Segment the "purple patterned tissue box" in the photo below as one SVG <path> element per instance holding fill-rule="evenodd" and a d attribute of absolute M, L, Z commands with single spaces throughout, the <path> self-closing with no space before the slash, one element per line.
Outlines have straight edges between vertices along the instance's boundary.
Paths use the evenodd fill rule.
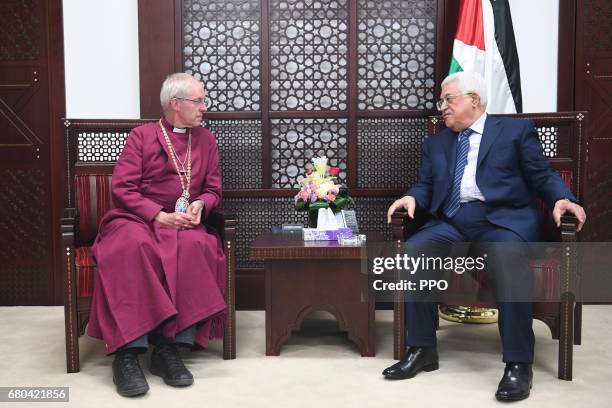
<path fill-rule="evenodd" d="M 351 228 L 341 228 L 333 230 L 319 230 L 315 228 L 303 228 L 303 241 L 337 241 L 339 236 L 346 237 L 352 237 L 353 234 Z"/>

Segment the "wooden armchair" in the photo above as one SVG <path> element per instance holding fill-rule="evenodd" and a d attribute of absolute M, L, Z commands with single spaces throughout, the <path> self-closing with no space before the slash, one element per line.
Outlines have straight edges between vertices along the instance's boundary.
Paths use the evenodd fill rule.
<path fill-rule="evenodd" d="M 99 223 L 103 215 L 113 206 L 110 191 L 111 179 L 114 163 L 123 147 L 127 135 L 132 128 L 148 121 L 140 121 L 66 122 L 67 132 L 67 174 L 68 184 L 65 210 L 61 222 L 64 273 L 64 295 L 67 373 L 80 371 L 78 337 L 84 333 L 89 317 L 96 265 L 92 256 L 91 247 L 95 239 Z M 227 321 L 225 327 L 223 341 L 223 359 L 232 359 L 236 358 L 235 323 L 235 233 L 236 220 L 233 215 L 223 214 L 220 210 L 212 212 L 203 223 L 215 230 L 220 236 L 226 258 L 226 286 L 225 299 L 227 307 Z M 98 157 L 103 160 L 88 160 L 92 157 Z M 92 141 L 100 146 L 91 145 Z M 109 144 L 113 147 L 109 153 Z M 91 134 L 99 137 L 92 138 Z M 95 156 L 88 156 L 91 152 Z"/>
<path fill-rule="evenodd" d="M 582 183 L 584 179 L 584 157 L 586 145 L 586 138 L 584 134 L 586 113 L 582 112 L 563 113 L 508 115 L 509 116 L 532 119 L 538 129 L 545 153 L 553 166 L 576 195 L 582 202 Z M 550 328 L 553 339 L 559 339 L 558 378 L 566 380 L 572 380 L 572 362 L 573 344 L 581 344 L 581 303 L 575 303 L 575 297 L 566 284 L 568 276 L 572 276 L 576 266 L 572 257 L 566 259 L 560 267 L 560 273 L 545 277 L 540 279 L 547 290 L 558 293 L 560 302 L 533 302 L 534 318 L 541 320 Z M 551 211 L 542 203 L 541 207 L 546 221 L 543 227 L 544 241 L 576 242 L 579 238 L 576 229 L 577 220 L 572 216 L 563 217 L 560 229 L 552 222 Z M 417 211 L 414 219 L 410 219 L 405 211 L 399 211 L 392 215 L 392 237 L 398 244 L 402 243 L 422 225 L 426 222 L 427 215 Z M 398 292 L 394 305 L 394 358 L 399 359 L 403 356 L 406 346 L 405 302 L 402 294 Z M 440 131 L 443 124 L 441 117 L 430 117 L 429 122 L 429 134 L 434 134 Z M 478 304 L 469 304 L 465 306 L 496 307 L 494 303 L 479 302 Z"/>

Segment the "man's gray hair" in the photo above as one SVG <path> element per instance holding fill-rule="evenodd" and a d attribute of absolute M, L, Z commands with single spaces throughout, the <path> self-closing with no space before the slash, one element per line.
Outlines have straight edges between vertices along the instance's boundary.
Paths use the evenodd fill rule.
<path fill-rule="evenodd" d="M 199 81 L 191 75 L 186 73 L 175 73 L 166 77 L 162 85 L 160 93 L 160 100 L 163 111 L 166 112 L 169 107 L 170 100 L 173 98 L 182 98 L 187 97 L 188 85 L 191 80 Z"/>
<path fill-rule="evenodd" d="M 480 96 L 480 105 L 486 108 L 488 100 L 487 93 L 488 95 L 487 86 L 484 79 L 480 73 L 471 71 L 462 71 L 451 74 L 444 79 L 441 86 L 444 87 L 444 86 L 452 83 L 456 83 L 462 93 L 474 93 Z"/>

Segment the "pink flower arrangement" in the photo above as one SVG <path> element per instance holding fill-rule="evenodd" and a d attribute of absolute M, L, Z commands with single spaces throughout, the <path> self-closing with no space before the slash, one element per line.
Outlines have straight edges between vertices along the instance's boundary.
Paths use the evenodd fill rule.
<path fill-rule="evenodd" d="M 339 167 L 333 167 L 327 166 L 328 158 L 324 157 L 313 158 L 313 167 L 307 168 L 306 172 L 307 176 L 300 182 L 302 186 L 294 198 L 295 209 L 302 212 L 310 209 L 331 208 L 333 212 L 337 212 L 349 204 L 354 203 L 353 199 L 349 197 L 347 189 L 335 183 L 340 171 Z"/>

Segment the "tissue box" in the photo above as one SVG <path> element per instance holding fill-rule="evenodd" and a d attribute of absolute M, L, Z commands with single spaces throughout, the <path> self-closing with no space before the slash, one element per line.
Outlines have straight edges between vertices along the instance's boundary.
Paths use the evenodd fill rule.
<path fill-rule="evenodd" d="M 347 237 L 351 237 L 353 234 L 351 228 L 342 228 L 331 230 L 321 230 L 314 228 L 303 228 L 303 237 L 304 241 L 337 241 L 339 236 Z"/>

